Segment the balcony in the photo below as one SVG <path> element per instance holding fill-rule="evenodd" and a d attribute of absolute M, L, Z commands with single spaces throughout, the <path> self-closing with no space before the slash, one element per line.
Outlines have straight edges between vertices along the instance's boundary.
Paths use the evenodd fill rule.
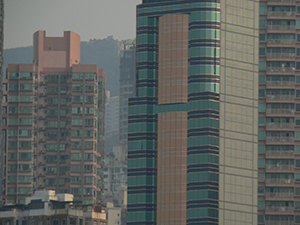
<path fill-rule="evenodd" d="M 295 39 L 267 39 L 267 44 L 288 44 L 290 45 L 295 44 L 296 40 L 295 42 Z"/>
<path fill-rule="evenodd" d="M 294 114 L 295 112 L 295 110 L 293 109 L 266 109 L 266 113 L 269 114 Z"/>
<path fill-rule="evenodd" d="M 290 192 L 291 193 L 287 192 L 286 193 L 284 192 L 267 192 L 266 194 L 265 192 L 265 197 L 270 198 L 292 198 L 294 197 L 294 193 Z"/>
<path fill-rule="evenodd" d="M 266 150 L 266 156 L 294 156 L 294 151 L 292 150 Z"/>
<path fill-rule="evenodd" d="M 294 128 L 295 124 L 293 123 L 281 123 L 267 122 L 266 125 L 267 128 Z"/>
<path fill-rule="evenodd" d="M 267 67 L 266 70 L 268 72 L 282 72 L 291 73 L 295 72 L 295 68 L 293 67 Z"/>
<path fill-rule="evenodd" d="M 285 221 L 271 220 L 266 220 L 265 223 L 265 225 L 294 225 L 294 221 Z"/>
<path fill-rule="evenodd" d="M 267 14 L 267 16 L 274 17 L 295 17 L 296 13 L 295 11 L 268 11 Z"/>
<path fill-rule="evenodd" d="M 265 183 L 268 184 L 294 184 L 295 180 L 294 182 L 294 179 L 280 178 L 266 178 Z"/>
<path fill-rule="evenodd" d="M 290 137 L 282 136 L 283 137 L 279 136 L 268 136 L 270 137 L 266 137 L 266 141 L 269 142 L 294 142 L 295 138 L 294 140 L 294 137 Z"/>
<path fill-rule="evenodd" d="M 295 3 L 295 0 L 268 0 L 268 3 Z"/>
<path fill-rule="evenodd" d="M 267 169 L 265 170 L 294 170 L 294 165 L 288 165 L 272 164 L 266 164 L 265 168 Z"/>
<path fill-rule="evenodd" d="M 294 31 L 296 27 L 295 25 L 267 25 L 267 30 L 272 31 L 270 30 L 277 31 Z"/>
<path fill-rule="evenodd" d="M 286 87 L 291 86 L 295 86 L 295 81 L 266 81 L 266 85 L 269 86 L 282 86 L 280 87 L 288 86 Z"/>
<path fill-rule="evenodd" d="M 274 58 L 278 59 L 287 58 L 293 58 L 295 57 L 295 53 L 267 53 L 267 58 Z"/>
<path fill-rule="evenodd" d="M 266 206 L 265 211 L 268 212 L 292 212 L 294 211 L 294 207 L 292 206 Z"/>
<path fill-rule="evenodd" d="M 295 95 L 285 95 L 277 94 L 271 95 L 273 94 L 268 94 L 267 96 L 266 94 L 266 99 L 269 100 L 293 100 L 295 99 Z"/>

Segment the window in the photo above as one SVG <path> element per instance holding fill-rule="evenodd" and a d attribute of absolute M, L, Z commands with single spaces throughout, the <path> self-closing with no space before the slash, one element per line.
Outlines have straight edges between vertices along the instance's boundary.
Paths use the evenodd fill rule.
<path fill-rule="evenodd" d="M 81 84 L 73 84 L 72 87 L 73 91 L 82 91 L 82 87 Z"/>
<path fill-rule="evenodd" d="M 81 177 L 79 176 L 72 176 L 71 179 L 71 183 L 81 183 Z"/>
<path fill-rule="evenodd" d="M 72 153 L 71 155 L 71 159 L 74 160 L 81 160 L 82 156 L 81 158 L 81 153 Z"/>
<path fill-rule="evenodd" d="M 85 119 L 85 126 L 93 126 L 94 124 L 94 120 L 92 119 Z"/>
<path fill-rule="evenodd" d="M 19 171 L 31 171 L 31 165 L 29 164 L 19 164 Z"/>
<path fill-rule="evenodd" d="M 265 28 L 266 26 L 266 20 L 260 20 L 259 23 L 259 28 Z"/>
<path fill-rule="evenodd" d="M 32 114 L 33 111 L 31 106 L 21 106 L 20 109 L 20 113 L 23 114 Z"/>
<path fill-rule="evenodd" d="M 31 176 L 19 176 L 18 178 L 18 182 L 21 183 L 31 183 Z"/>
<path fill-rule="evenodd" d="M 30 118 L 21 118 L 20 121 L 20 125 L 32 125 L 32 119 Z"/>
<path fill-rule="evenodd" d="M 20 102 L 32 102 L 32 95 L 20 95 Z"/>
<path fill-rule="evenodd" d="M 92 161 L 93 159 L 93 153 L 85 153 L 84 156 L 84 160 L 88 160 Z"/>
<path fill-rule="evenodd" d="M 30 141 L 19 141 L 19 148 L 24 149 L 28 148 L 32 148 L 32 142 Z"/>
<path fill-rule="evenodd" d="M 259 112 L 261 112 L 266 111 L 266 107 L 265 103 L 259 103 Z"/>
<path fill-rule="evenodd" d="M 19 153 L 19 160 L 31 160 L 31 153 Z"/>
<path fill-rule="evenodd" d="M 266 39 L 266 34 L 259 34 L 259 41 L 264 42 Z"/>
<path fill-rule="evenodd" d="M 89 183 L 89 184 L 93 183 L 93 177 L 91 176 L 85 176 L 84 179 L 84 183 Z"/>
<path fill-rule="evenodd" d="M 7 183 L 16 183 L 17 181 L 17 176 L 8 176 L 7 179 Z"/>
<path fill-rule="evenodd" d="M 84 133 L 84 137 L 91 138 L 93 138 L 94 131 L 92 130 L 85 130 Z"/>
<path fill-rule="evenodd" d="M 94 96 L 86 96 L 85 98 L 85 102 L 88 103 L 94 103 Z"/>
<path fill-rule="evenodd" d="M 260 140 L 265 139 L 265 131 L 259 131 L 258 133 L 258 137 Z"/>
<path fill-rule="evenodd" d="M 15 141 L 9 141 L 8 144 L 8 149 L 16 149 L 17 147 L 17 142 Z M 9 152 L 9 154 L 10 154 L 10 153 Z M 13 152 L 13 154 L 14 154 L 14 153 Z"/>
<path fill-rule="evenodd" d="M 45 170 L 47 174 L 57 174 L 57 168 L 55 167 L 46 167 Z"/>
<path fill-rule="evenodd" d="M 265 207 L 265 202 L 263 201 L 258 201 L 258 209 L 264 209 Z"/>
<path fill-rule="evenodd" d="M 265 84 L 266 82 L 266 76 L 264 75 L 259 75 L 259 84 Z"/>
<path fill-rule="evenodd" d="M 263 125 L 264 127 L 265 123 L 265 117 L 259 117 L 259 125 Z"/>
<path fill-rule="evenodd" d="M 9 114 L 18 114 L 18 107 L 11 107 L 10 105 L 9 110 Z"/>
<path fill-rule="evenodd" d="M 8 153 L 8 160 L 17 160 L 17 153 Z M 14 142 L 15 144 L 17 143 L 15 142 Z"/>
<path fill-rule="evenodd" d="M 266 54 L 266 48 L 259 48 L 259 55 L 261 56 L 265 56 Z"/>
<path fill-rule="evenodd" d="M 8 172 L 16 172 L 17 170 L 17 164 L 9 164 L 8 167 Z"/>
<path fill-rule="evenodd" d="M 82 137 L 82 130 L 72 130 L 72 137 Z"/>
<path fill-rule="evenodd" d="M 75 126 L 82 126 L 82 119 L 72 119 L 72 125 Z"/>
<path fill-rule="evenodd" d="M 266 68 L 266 62 L 264 61 L 260 61 L 259 64 L 259 69 L 261 70 L 265 70 Z"/>
<path fill-rule="evenodd" d="M 258 167 L 265 167 L 265 159 L 258 159 Z"/>
<path fill-rule="evenodd" d="M 72 102 L 75 103 L 82 103 L 83 101 L 83 96 L 81 95 L 73 95 L 72 98 Z"/>

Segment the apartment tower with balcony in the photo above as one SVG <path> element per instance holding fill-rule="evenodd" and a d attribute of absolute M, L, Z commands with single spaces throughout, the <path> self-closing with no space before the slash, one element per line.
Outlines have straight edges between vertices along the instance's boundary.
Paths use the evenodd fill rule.
<path fill-rule="evenodd" d="M 252 225 L 257 223 L 257 148 L 258 86 L 259 2 L 247 0 L 238 1 L 232 0 L 213 1 L 193 0 L 144 0 L 137 6 L 136 77 L 136 96 L 129 99 L 128 126 L 128 202 L 127 225 L 162 225 L 166 224 L 179 225 L 194 225 L 198 224 L 221 225 L 229 224 Z"/>
<path fill-rule="evenodd" d="M 105 76 L 103 70 L 98 69 L 96 65 L 80 65 L 80 38 L 78 34 L 66 30 L 63 37 L 46 37 L 45 31 L 38 31 L 34 34 L 33 55 L 33 64 L 13 64 L 8 66 L 3 85 L 5 89 L 3 93 L 3 132 L 5 136 L 4 142 L 5 150 L 5 187 L 6 203 L 24 203 L 24 199 L 32 194 L 34 190 L 48 189 L 54 190 L 58 193 L 73 193 L 75 201 L 80 201 L 84 204 L 101 203 L 103 187 L 102 182 L 102 159 L 104 147 L 104 126 Z"/>
<path fill-rule="evenodd" d="M 259 69 L 259 145 L 258 149 L 259 153 L 258 165 L 259 169 L 258 180 L 258 224 L 262 224 L 271 225 L 276 224 L 287 225 L 300 224 L 300 2 L 297 0 L 261 0 L 260 2 Z"/>

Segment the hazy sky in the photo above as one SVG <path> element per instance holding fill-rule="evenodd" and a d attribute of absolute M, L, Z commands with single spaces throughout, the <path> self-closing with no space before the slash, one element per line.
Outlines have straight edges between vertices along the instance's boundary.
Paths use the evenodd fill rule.
<path fill-rule="evenodd" d="M 140 0 L 4 0 L 5 15 L 4 20 L 4 48 L 11 48 L 32 45 L 32 36 L 35 31 L 40 30 L 46 30 L 46 36 L 62 36 L 64 30 L 70 30 L 76 32 L 81 36 L 81 40 L 86 41 L 90 39 L 101 39 L 106 37 L 112 35 L 117 39 L 127 39 L 135 37 L 136 11 L 136 5 L 142 2 Z"/>

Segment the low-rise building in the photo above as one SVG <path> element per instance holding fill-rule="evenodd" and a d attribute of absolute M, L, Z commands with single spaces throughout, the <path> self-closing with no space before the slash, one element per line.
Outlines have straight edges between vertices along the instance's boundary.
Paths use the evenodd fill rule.
<path fill-rule="evenodd" d="M 25 199 L 25 204 L 7 204 L 0 208 L 0 224 L 11 225 L 107 225 L 105 207 L 99 204 L 88 205 L 76 204 L 74 201 L 74 195 L 70 194 L 56 194 L 56 192 L 52 190 L 44 190 L 40 191 L 36 191 L 34 195 Z"/>

